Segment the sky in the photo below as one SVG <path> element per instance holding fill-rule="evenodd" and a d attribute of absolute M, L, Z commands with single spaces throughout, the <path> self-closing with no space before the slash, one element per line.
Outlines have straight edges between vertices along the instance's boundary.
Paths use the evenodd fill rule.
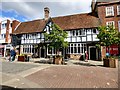
<path fill-rule="evenodd" d="M 84 13 L 88 13 L 91 12 L 91 1 L 93 0 L 73 0 L 75 1 L 71 0 L 72 1 L 68 0 L 58 0 L 60 1 L 56 0 L 2 0 L 2 2 L 0 4 L 0 21 L 2 20 L 9 19 L 13 20 L 16 19 L 22 22 L 29 21 L 33 20 L 40 19 L 44 18 L 44 8 L 47 7 L 50 9 L 50 17 L 55 17 L 68 15 Z"/>

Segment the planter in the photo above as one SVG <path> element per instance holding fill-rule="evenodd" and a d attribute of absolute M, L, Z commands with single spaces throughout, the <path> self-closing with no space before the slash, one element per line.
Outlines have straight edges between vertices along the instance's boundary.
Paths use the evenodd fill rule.
<path fill-rule="evenodd" d="M 112 68 L 114 68 L 118 67 L 118 59 L 114 59 L 110 58 L 109 62 L 109 66 Z"/>
<path fill-rule="evenodd" d="M 108 58 L 104 58 L 103 61 L 103 66 L 105 67 L 109 67 L 109 59 Z"/>
<path fill-rule="evenodd" d="M 18 56 L 18 61 L 20 61 L 24 62 L 25 61 L 25 57 L 23 56 Z"/>
<path fill-rule="evenodd" d="M 62 62 L 62 57 L 56 57 L 55 60 L 55 64 L 61 64 Z"/>
<path fill-rule="evenodd" d="M 107 59 L 103 59 L 103 66 L 105 67 L 109 67 L 114 68 L 118 67 L 118 59 L 110 58 L 105 58 Z"/>

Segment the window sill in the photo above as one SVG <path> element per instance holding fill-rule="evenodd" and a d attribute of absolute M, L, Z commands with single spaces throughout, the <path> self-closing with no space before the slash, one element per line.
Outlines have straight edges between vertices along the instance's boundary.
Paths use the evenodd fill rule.
<path fill-rule="evenodd" d="M 117 17 L 120 17 L 120 15 L 117 15 Z"/>
<path fill-rule="evenodd" d="M 110 18 L 115 16 L 110 15 L 112 16 L 107 16 L 104 18 Z"/>

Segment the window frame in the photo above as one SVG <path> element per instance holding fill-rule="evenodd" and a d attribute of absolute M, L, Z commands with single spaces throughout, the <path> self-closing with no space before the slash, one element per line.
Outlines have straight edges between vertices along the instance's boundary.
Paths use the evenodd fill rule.
<path fill-rule="evenodd" d="M 106 7 L 106 16 L 114 16 L 114 7 L 113 6 L 110 6 Z M 109 10 L 109 11 L 108 12 L 108 10 Z"/>
<path fill-rule="evenodd" d="M 113 27 L 115 28 L 115 21 L 107 21 L 106 24 L 106 26 L 109 26 L 109 23 L 113 23 Z"/>
<path fill-rule="evenodd" d="M 120 5 L 118 5 L 117 8 L 117 15 L 120 15 Z"/>
<path fill-rule="evenodd" d="M 87 51 L 86 43 L 70 43 L 68 49 L 67 47 L 68 51 L 67 54 L 81 54 L 85 52 L 86 49 Z M 76 50 L 75 51 L 75 49 L 76 49 Z M 79 50 L 78 51 L 78 49 L 79 49 Z"/>

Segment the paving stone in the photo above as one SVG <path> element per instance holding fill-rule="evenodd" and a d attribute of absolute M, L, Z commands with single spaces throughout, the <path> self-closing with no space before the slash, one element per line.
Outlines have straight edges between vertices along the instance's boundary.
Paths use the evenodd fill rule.
<path fill-rule="evenodd" d="M 26 77 L 28 79 L 44 87 L 49 88 L 117 88 L 118 86 L 118 72 L 117 74 L 118 70 L 117 68 L 110 68 L 100 67 L 90 66 L 92 67 L 84 66 L 52 66 L 54 67 L 50 67 L 43 70 L 41 70 L 37 72 Z M 93 73 L 90 73 L 91 72 Z"/>

